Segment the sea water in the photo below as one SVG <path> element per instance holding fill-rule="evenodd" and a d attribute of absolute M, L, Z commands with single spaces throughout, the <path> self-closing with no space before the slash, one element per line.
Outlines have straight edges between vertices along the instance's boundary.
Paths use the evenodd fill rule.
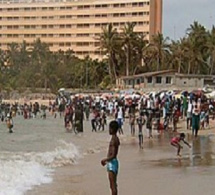
<path fill-rule="evenodd" d="M 14 134 L 9 134 L 5 123 L 0 123 L 0 195 L 23 195 L 26 191 L 31 189 L 36 186 L 52 182 L 52 178 L 56 167 L 68 165 L 75 165 L 82 156 L 81 154 L 84 148 L 77 145 L 84 145 L 89 146 L 89 144 L 84 144 L 83 138 L 74 134 L 65 132 L 63 125 L 63 119 L 61 118 L 54 119 L 51 115 L 45 120 L 40 118 L 32 119 L 23 119 L 22 116 L 14 118 Z"/>

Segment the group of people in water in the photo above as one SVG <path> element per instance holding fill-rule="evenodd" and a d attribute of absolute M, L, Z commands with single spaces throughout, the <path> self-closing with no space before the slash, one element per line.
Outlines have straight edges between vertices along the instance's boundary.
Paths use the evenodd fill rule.
<path fill-rule="evenodd" d="M 167 94 L 162 97 L 158 94 L 146 96 L 140 95 L 137 99 L 136 97 L 127 99 L 122 97 L 103 98 L 98 96 L 94 98 L 93 96 L 77 97 L 69 100 L 62 97 L 59 101 L 51 100 L 49 101 L 49 105 L 39 105 L 38 102 L 20 105 L 16 103 L 12 105 L 8 104 L 1 104 L 0 111 L 1 119 L 7 121 L 9 132 L 13 132 L 13 117 L 17 115 L 22 115 L 24 119 L 29 119 L 39 117 L 45 120 L 48 111 L 53 118 L 59 117 L 64 118 L 64 126 L 68 132 L 73 132 L 78 133 L 84 131 L 83 124 L 84 120 L 90 121 L 92 132 L 104 131 L 107 124 L 107 120 L 114 119 L 117 121 L 119 129 L 118 130 L 119 134 L 124 134 L 124 124 L 126 120 L 129 124 L 131 136 L 135 136 L 137 130 L 138 131 L 139 147 L 143 149 L 143 139 L 144 129 L 146 131 L 150 140 L 153 136 L 153 129 L 159 132 L 164 131 L 168 131 L 177 132 L 177 126 L 179 121 L 183 119 L 188 130 L 191 129 L 194 136 L 197 137 L 199 129 L 204 129 L 209 127 L 210 115 L 214 118 L 214 102 L 210 100 L 206 100 L 201 97 L 193 96 L 188 94 L 184 95 L 179 98 Z"/>
<path fill-rule="evenodd" d="M 47 115 L 54 118 L 58 117 L 62 118 L 66 132 L 84 133 L 84 120 L 88 121 L 91 126 L 91 131 L 95 133 L 106 129 L 106 126 L 109 122 L 109 131 L 112 136 L 107 157 L 102 160 L 101 164 L 107 166 L 112 191 L 117 191 L 116 179 L 118 171 L 118 163 L 117 156 L 120 143 L 116 133 L 123 134 L 128 130 L 124 128 L 129 126 L 129 130 L 132 137 L 137 136 L 139 141 L 139 148 L 143 150 L 143 145 L 144 135 L 147 135 L 148 139 L 153 139 L 153 131 L 160 133 L 164 132 L 171 133 L 170 145 L 177 148 L 177 155 L 180 156 L 180 152 L 182 148 L 181 142 L 185 143 L 188 147 L 191 147 L 189 143 L 185 140 L 186 133 L 191 130 L 193 137 L 197 137 L 199 129 L 204 129 L 209 127 L 210 123 L 210 118 L 215 119 L 214 101 L 210 100 L 194 95 L 186 94 L 178 98 L 172 95 L 166 94 L 162 96 L 158 93 L 150 96 L 140 95 L 137 99 L 134 95 L 133 98 L 118 97 L 106 98 L 89 96 L 81 97 L 76 97 L 73 99 L 67 99 L 62 97 L 57 100 L 50 100 L 48 105 L 39 105 L 38 102 L 21 105 L 17 103 L 13 104 L 1 104 L 0 111 L 1 120 L 6 122 L 9 133 L 13 133 L 14 122 L 13 119 L 16 115 L 22 116 L 24 120 L 36 118 L 46 119 Z M 184 122 L 185 132 L 178 133 L 177 128 L 179 121 Z M 126 122 L 128 125 L 124 126 Z"/>

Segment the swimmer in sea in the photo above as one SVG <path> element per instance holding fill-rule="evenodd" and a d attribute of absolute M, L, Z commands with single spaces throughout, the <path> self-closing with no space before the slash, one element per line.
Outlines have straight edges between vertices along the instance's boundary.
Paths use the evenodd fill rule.
<path fill-rule="evenodd" d="M 117 187 L 117 181 L 118 169 L 119 167 L 117 158 L 118 152 L 119 147 L 120 143 L 118 136 L 117 137 L 117 132 L 119 128 L 118 122 L 116 121 L 111 121 L 109 125 L 109 134 L 112 135 L 109 145 L 108 153 L 106 158 L 101 161 L 102 166 L 103 166 L 107 165 L 107 168 L 110 185 L 112 195 L 116 195 L 118 194 Z"/>
<path fill-rule="evenodd" d="M 178 149 L 177 152 L 177 156 L 179 156 L 180 158 L 181 154 L 180 156 L 180 151 L 183 147 L 180 145 L 180 141 L 182 141 L 190 148 L 191 148 L 190 144 L 184 140 L 185 138 L 185 134 L 184 133 L 180 133 L 180 134 L 179 138 L 177 135 L 177 137 L 173 137 L 171 140 L 171 145 L 177 148 Z"/>

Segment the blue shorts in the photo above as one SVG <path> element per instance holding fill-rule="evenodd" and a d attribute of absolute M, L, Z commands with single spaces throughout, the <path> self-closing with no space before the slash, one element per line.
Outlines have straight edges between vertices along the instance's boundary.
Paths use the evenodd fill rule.
<path fill-rule="evenodd" d="M 116 174 L 117 175 L 118 174 L 119 164 L 117 159 L 115 158 L 113 159 L 107 163 L 107 171 L 109 172 L 110 171 Z"/>
<path fill-rule="evenodd" d="M 121 118 L 117 119 L 117 121 L 119 128 L 122 128 L 123 123 L 123 119 L 119 119 Z"/>

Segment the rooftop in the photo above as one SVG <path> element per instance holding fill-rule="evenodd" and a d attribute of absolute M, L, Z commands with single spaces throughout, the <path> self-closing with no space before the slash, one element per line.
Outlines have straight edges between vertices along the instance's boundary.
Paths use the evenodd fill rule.
<path fill-rule="evenodd" d="M 100 3 L 104 3 L 100 0 L 0 0 L 0 4 L 11 4 L 18 3 L 16 4 L 21 3 L 59 3 L 74 2 L 79 2 L 94 1 Z M 125 3 L 128 1 L 129 2 L 131 1 L 129 0 L 119 0 Z M 116 0 L 112 0 L 110 1 L 114 1 Z"/>

